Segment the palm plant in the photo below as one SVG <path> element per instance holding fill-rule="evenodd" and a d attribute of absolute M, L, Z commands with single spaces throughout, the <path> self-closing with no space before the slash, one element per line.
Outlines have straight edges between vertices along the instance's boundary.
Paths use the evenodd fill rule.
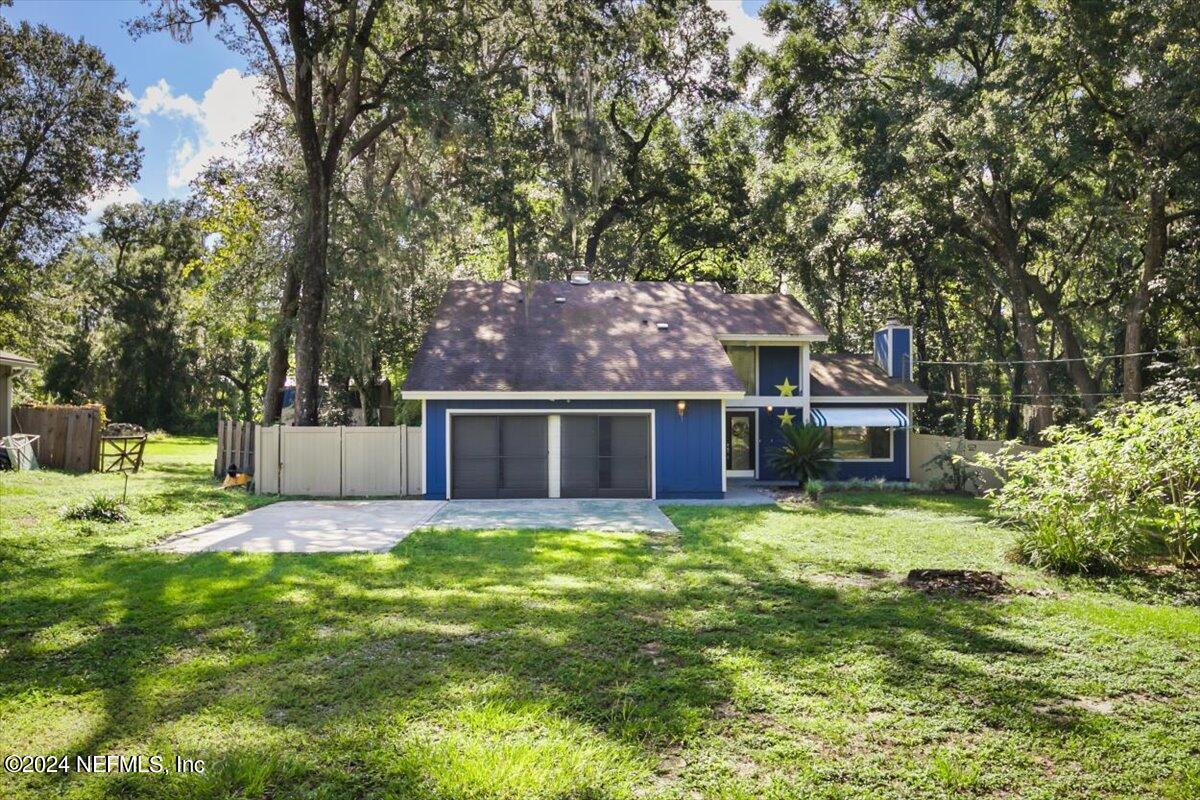
<path fill-rule="evenodd" d="M 770 463 L 778 473 L 795 479 L 801 487 L 808 482 L 830 477 L 834 469 L 833 459 L 834 453 L 832 446 L 826 442 L 825 428 L 811 425 L 785 425 L 780 428 L 784 438 L 784 444 L 770 452 Z"/>

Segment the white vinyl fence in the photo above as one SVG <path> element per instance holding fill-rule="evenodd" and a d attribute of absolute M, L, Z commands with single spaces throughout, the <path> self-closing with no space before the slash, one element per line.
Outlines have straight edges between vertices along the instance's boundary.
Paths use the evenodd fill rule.
<path fill-rule="evenodd" d="M 961 445 L 962 454 L 968 460 L 973 462 L 979 453 L 993 454 L 1010 445 L 1005 441 L 973 440 L 935 435 L 911 433 L 910 438 L 910 480 L 916 482 L 935 483 L 942 476 L 937 466 L 928 464 L 944 447 L 955 448 Z M 1003 480 L 992 471 L 980 468 L 976 470 L 977 479 L 974 489 L 978 493 L 1001 486 Z M 1027 445 L 1017 444 L 1012 446 L 1016 452 L 1036 452 L 1042 448 Z"/>
<path fill-rule="evenodd" d="M 370 497 L 415 495 L 421 492 L 422 457 L 420 427 L 326 427 L 256 426 L 255 451 L 255 485 L 257 493 L 337 497 Z"/>

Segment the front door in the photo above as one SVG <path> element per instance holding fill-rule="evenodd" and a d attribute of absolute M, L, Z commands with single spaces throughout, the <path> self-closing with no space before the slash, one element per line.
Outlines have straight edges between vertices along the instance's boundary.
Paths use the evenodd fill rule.
<path fill-rule="evenodd" d="M 755 477 L 755 411 L 727 411 L 726 416 L 726 472 L 731 477 Z"/>

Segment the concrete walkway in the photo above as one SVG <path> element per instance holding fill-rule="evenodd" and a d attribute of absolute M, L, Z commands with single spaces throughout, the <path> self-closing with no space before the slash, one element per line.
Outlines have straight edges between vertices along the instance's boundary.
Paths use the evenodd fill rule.
<path fill-rule="evenodd" d="M 678 530 L 653 501 L 629 499 L 534 499 L 530 500 L 458 500 L 450 502 L 429 521 L 428 527 L 476 529 L 528 529 L 533 528 L 612 531 L 676 532 Z"/>
<path fill-rule="evenodd" d="M 220 520 L 179 535 L 158 545 L 155 549 L 180 553 L 223 551 L 290 553 L 350 552 L 359 551 L 387 552 L 446 505 L 445 501 L 391 500 L 332 501 L 284 501 L 246 512 L 237 516 Z"/>
<path fill-rule="evenodd" d="M 660 505 L 741 506 L 764 505 L 774 505 L 776 502 L 768 487 L 734 483 L 730 482 L 727 487 L 725 497 L 720 499 L 667 499 L 655 501 Z"/>

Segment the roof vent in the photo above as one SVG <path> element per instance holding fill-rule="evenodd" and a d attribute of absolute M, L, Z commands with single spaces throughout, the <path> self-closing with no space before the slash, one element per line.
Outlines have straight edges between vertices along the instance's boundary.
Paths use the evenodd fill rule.
<path fill-rule="evenodd" d="M 588 270 L 573 270 L 570 274 L 569 282 L 573 285 L 585 285 L 590 284 L 590 274 Z"/>
<path fill-rule="evenodd" d="M 554 302 L 560 304 L 565 303 L 566 298 L 561 296 L 556 296 L 554 300 Z"/>
<path fill-rule="evenodd" d="M 658 330 L 666 330 L 669 328 L 669 324 L 665 322 L 657 322 L 656 326 Z"/>

